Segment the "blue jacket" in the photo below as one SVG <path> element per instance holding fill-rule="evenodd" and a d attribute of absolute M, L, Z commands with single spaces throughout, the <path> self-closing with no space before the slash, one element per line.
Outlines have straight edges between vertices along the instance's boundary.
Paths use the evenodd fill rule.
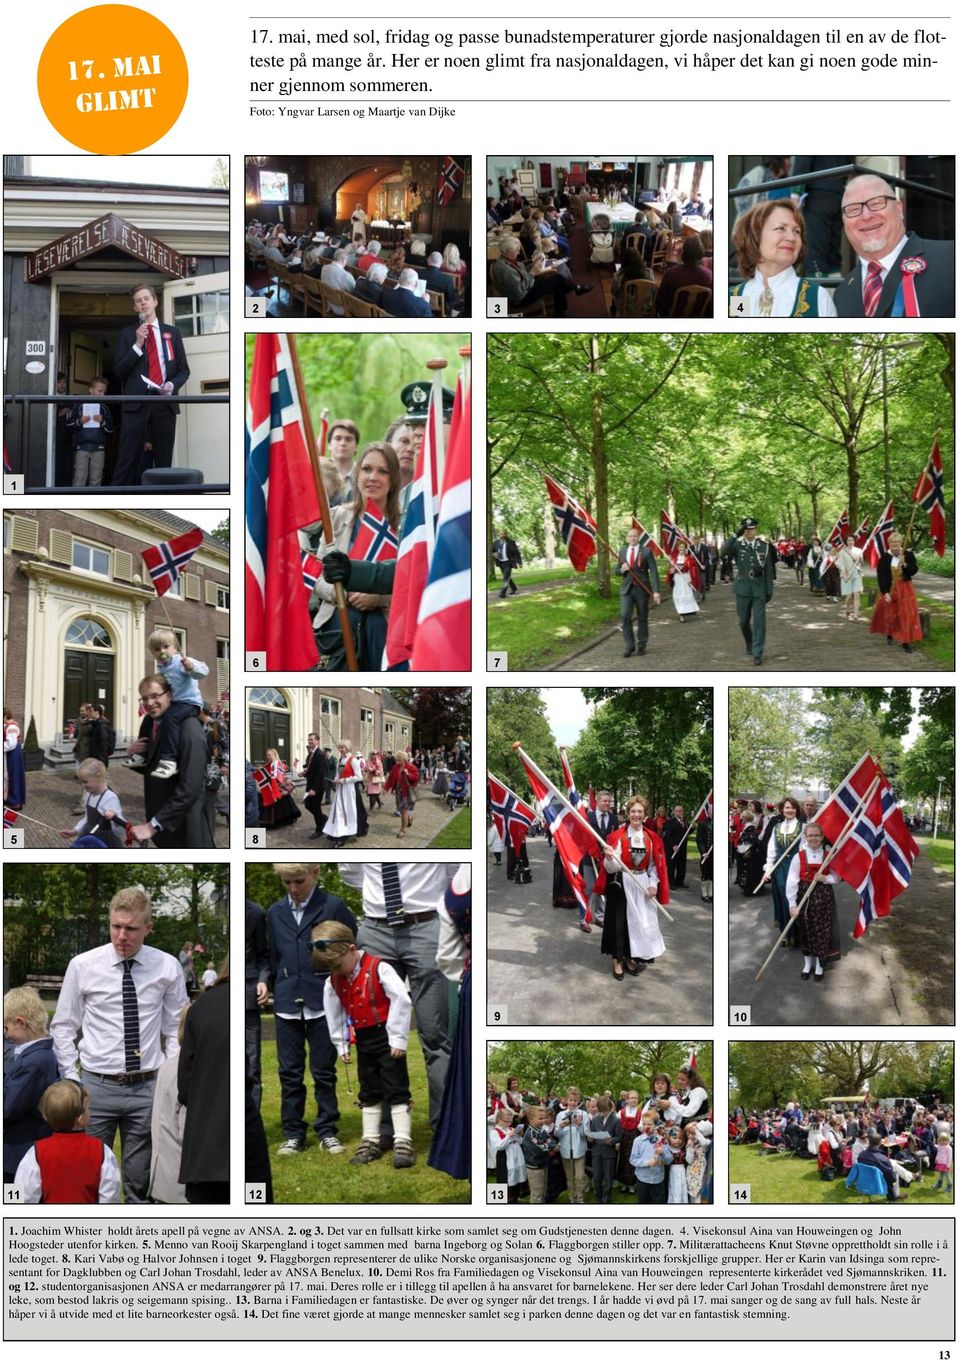
<path fill-rule="evenodd" d="M 396 287 L 384 291 L 381 303 L 381 308 L 392 316 L 401 317 L 429 317 L 433 314 L 429 302 L 425 297 L 421 298 L 409 289 Z"/>
<path fill-rule="evenodd" d="M 51 1130 L 38 1109 L 38 1102 L 45 1089 L 59 1079 L 59 1068 L 53 1049 L 53 1038 L 47 1037 L 36 1041 L 18 1057 L 10 1056 L 4 1074 L 4 1125 L 3 1170 L 5 1176 L 14 1174 L 21 1159 L 36 1141 L 50 1136 Z"/>
<path fill-rule="evenodd" d="M 298 928 L 287 897 L 269 907 L 267 926 L 271 973 L 273 977 L 274 1011 L 281 1014 L 295 1014 L 304 1006 L 317 1011 L 323 1011 L 323 994 L 327 973 L 315 971 L 310 946 L 311 929 L 321 921 L 337 920 L 348 926 L 356 936 L 357 920 L 341 898 L 328 894 L 317 885 L 306 905 Z"/>

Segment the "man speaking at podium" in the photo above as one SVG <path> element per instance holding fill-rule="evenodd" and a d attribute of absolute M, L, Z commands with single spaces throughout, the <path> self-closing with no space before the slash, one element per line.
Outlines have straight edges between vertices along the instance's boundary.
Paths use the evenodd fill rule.
<path fill-rule="evenodd" d="M 140 324 L 125 327 L 120 333 L 116 346 L 115 371 L 121 382 L 123 395 L 138 399 L 148 395 L 176 394 L 190 377 L 182 339 L 176 327 L 160 323 L 157 317 L 158 296 L 152 285 L 142 283 L 132 291 L 133 308 L 138 314 Z M 138 485 L 147 466 L 171 467 L 179 407 L 178 403 L 151 403 L 133 401 L 123 403 L 118 458 L 113 480 L 116 485 Z"/>

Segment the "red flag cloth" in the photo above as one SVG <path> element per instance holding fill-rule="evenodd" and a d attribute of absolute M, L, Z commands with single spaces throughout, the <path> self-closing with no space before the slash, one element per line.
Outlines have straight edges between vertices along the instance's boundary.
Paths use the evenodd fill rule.
<path fill-rule="evenodd" d="M 549 498 L 552 503 L 558 530 L 567 550 L 571 563 L 576 571 L 583 572 L 590 558 L 596 555 L 596 523 L 592 517 L 572 496 L 569 492 L 551 477 L 545 474 L 544 478 Z"/>
<path fill-rule="evenodd" d="M 585 923 L 590 924 L 589 895 L 580 868 L 583 859 L 595 855 L 596 838 L 567 805 L 557 788 L 534 766 L 521 748 L 517 752 L 526 773 L 538 811 L 552 835 L 555 848 L 571 888 L 585 914 Z"/>
<path fill-rule="evenodd" d="M 696 821 L 701 822 L 713 817 L 713 795 L 711 790 L 698 812 L 695 819 Z"/>
<path fill-rule="evenodd" d="M 895 517 L 894 504 L 891 500 L 886 506 L 868 538 L 864 551 L 865 558 L 872 567 L 876 568 L 881 556 L 886 551 L 889 537 L 893 530 Z"/>
<path fill-rule="evenodd" d="M 667 556 L 674 558 L 679 544 L 684 544 L 688 548 L 693 548 L 689 540 L 678 527 L 669 517 L 665 511 L 661 510 L 660 514 L 661 526 L 661 544 Z"/>
<path fill-rule="evenodd" d="M 312 625 L 303 594 L 303 570 L 297 529 L 320 520 L 320 512 L 292 365 L 288 336 L 282 333 L 257 334 L 249 382 L 247 419 L 245 644 L 248 651 L 266 652 L 266 670 L 309 670 L 317 664 L 317 652 Z"/>
<path fill-rule="evenodd" d="M 141 555 L 158 596 L 164 595 L 177 582 L 183 568 L 203 542 L 203 531 L 197 527 L 187 533 L 143 550 Z"/>
<path fill-rule="evenodd" d="M 849 534 L 849 523 L 848 512 L 846 508 L 831 530 L 825 542 L 828 545 L 835 548 L 839 548 Z"/>
<path fill-rule="evenodd" d="M 913 498 L 930 516 L 929 529 L 937 555 L 943 557 L 945 551 L 946 533 L 943 468 L 939 440 L 939 436 L 935 439 L 928 463 L 921 476 L 914 491 Z"/>
<path fill-rule="evenodd" d="M 561 766 L 568 800 L 575 807 L 579 807 L 582 800 L 576 786 L 565 748 L 561 748 L 560 753 Z"/>
<path fill-rule="evenodd" d="M 592 784 L 588 787 L 588 802 L 591 810 L 595 811 L 597 806 L 596 794 L 595 794 Z"/>
<path fill-rule="evenodd" d="M 359 525 L 348 555 L 352 560 L 376 562 L 394 560 L 397 556 L 399 540 L 385 516 L 381 515 L 372 499 L 368 499 L 364 512 L 360 518 Z"/>
<path fill-rule="evenodd" d="M 854 545 L 860 549 L 864 548 L 870 535 L 871 525 L 871 520 L 869 516 L 864 518 L 854 535 Z"/>
<path fill-rule="evenodd" d="M 263 807 L 270 807 L 281 798 L 281 791 L 279 781 L 266 765 L 254 770 L 254 778 Z"/>
<path fill-rule="evenodd" d="M 444 156 L 438 176 L 437 193 L 437 202 L 442 207 L 448 205 L 462 189 L 465 181 L 465 171 L 453 157 Z"/>
<path fill-rule="evenodd" d="M 430 570 L 429 545 L 433 544 L 435 535 L 437 488 L 437 460 L 435 444 L 434 394 L 431 390 L 424 441 L 418 459 L 403 524 L 392 593 L 382 669 L 410 669 L 421 600 Z"/>
<path fill-rule="evenodd" d="M 519 855 L 521 847 L 530 829 L 536 820 L 537 813 L 525 803 L 520 800 L 511 789 L 488 772 L 488 780 L 491 814 L 501 840 L 505 842 L 509 838 L 513 845 L 515 853 Z"/>
<path fill-rule="evenodd" d="M 663 556 L 663 550 L 653 537 L 646 531 L 641 523 L 634 517 L 632 517 L 632 527 L 637 530 L 640 535 L 639 548 L 649 547 L 654 555 L 659 556 Z"/>

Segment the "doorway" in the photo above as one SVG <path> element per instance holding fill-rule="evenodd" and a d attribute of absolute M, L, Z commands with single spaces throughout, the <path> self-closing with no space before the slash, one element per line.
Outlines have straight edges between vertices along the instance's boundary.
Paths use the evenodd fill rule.
<path fill-rule="evenodd" d="M 62 731 L 77 717 L 81 704 L 101 704 L 110 722 L 114 721 L 114 691 L 115 655 L 109 634 L 94 618 L 86 617 L 74 621 L 68 628 L 65 639 L 61 725 Z"/>
<path fill-rule="evenodd" d="M 258 687 L 251 690 L 248 708 L 249 716 L 249 737 L 250 759 L 256 766 L 265 763 L 267 749 L 275 748 L 286 765 L 291 766 L 290 711 L 286 697 L 280 690 L 269 687 Z"/>

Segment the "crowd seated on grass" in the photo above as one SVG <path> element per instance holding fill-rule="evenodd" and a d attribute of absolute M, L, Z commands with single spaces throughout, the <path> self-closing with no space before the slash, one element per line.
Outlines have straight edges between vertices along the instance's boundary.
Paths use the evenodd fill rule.
<path fill-rule="evenodd" d="M 455 242 L 434 244 L 417 237 L 397 245 L 343 231 L 289 235 L 283 226 L 252 219 L 247 226 L 245 241 L 247 258 L 246 295 L 270 297 L 272 315 L 285 316 L 312 311 L 325 315 L 457 317 L 469 314 L 469 267 Z M 406 295 L 394 306 L 388 294 L 401 289 Z"/>
<path fill-rule="evenodd" d="M 525 200 L 514 181 L 501 180 L 499 197 L 487 198 L 488 296 L 507 297 L 510 315 L 559 315 L 711 318 L 713 311 L 713 255 L 712 200 L 661 191 L 637 205 L 633 223 L 622 216 L 632 210 L 627 185 L 599 187 L 576 185 Z M 604 209 L 612 203 L 616 224 Z M 590 299 L 578 304 L 572 300 L 590 295 Z"/>
<path fill-rule="evenodd" d="M 861 1194 L 885 1193 L 890 1200 L 906 1198 L 906 1185 L 922 1183 L 924 1173 L 937 1172 L 936 1190 L 952 1190 L 952 1158 L 954 1134 L 954 1107 L 927 1096 L 927 1104 L 910 1097 L 892 1103 L 875 1100 L 844 1101 L 805 1111 L 800 1102 L 790 1101 L 782 1108 L 748 1111 L 739 1105 L 728 1120 L 728 1139 L 731 1145 L 755 1145 L 759 1156 L 793 1157 L 816 1161 L 818 1176 L 828 1182 L 845 1176 L 848 1187 Z M 879 1171 L 884 1187 L 878 1192 L 876 1177 L 856 1174 L 855 1169 L 861 1160 Z"/>

